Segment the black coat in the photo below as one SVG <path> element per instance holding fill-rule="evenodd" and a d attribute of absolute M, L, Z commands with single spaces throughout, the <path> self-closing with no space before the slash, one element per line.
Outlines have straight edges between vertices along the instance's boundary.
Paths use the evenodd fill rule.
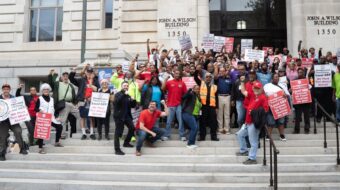
<path fill-rule="evenodd" d="M 127 95 L 122 91 L 121 91 L 117 93 L 116 92 L 113 104 L 114 108 L 114 112 L 113 116 L 115 120 L 121 120 L 130 119 L 132 120 L 131 108 L 137 107 L 136 106 L 136 100 L 134 100 L 128 95 Z M 128 114 L 128 118 L 124 118 L 124 114 L 126 113 Z M 127 105 L 129 106 L 126 106 Z"/>
<path fill-rule="evenodd" d="M 76 97 L 76 101 L 84 101 L 85 91 L 87 85 L 87 81 L 86 77 L 77 78 L 75 77 L 76 73 L 75 72 L 71 72 L 69 75 L 69 79 L 74 85 L 78 87 L 78 91 Z M 97 88 L 98 90 L 100 87 L 100 83 L 99 85 L 98 77 L 95 77 L 93 80 L 93 86 L 94 84 Z"/>
<path fill-rule="evenodd" d="M 262 130 L 263 127 L 265 127 L 267 119 L 266 117 L 266 113 L 263 107 L 262 107 L 255 109 L 251 111 L 251 117 L 253 122 L 256 129 L 261 130 Z"/>

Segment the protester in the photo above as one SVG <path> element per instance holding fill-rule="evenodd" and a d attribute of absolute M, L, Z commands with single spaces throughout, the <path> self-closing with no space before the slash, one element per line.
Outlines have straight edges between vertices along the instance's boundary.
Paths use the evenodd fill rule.
<path fill-rule="evenodd" d="M 338 123 L 340 123 L 340 61 L 337 65 L 338 72 L 333 76 L 332 84 L 333 90 L 333 98 L 332 98 L 336 103 L 336 118 Z"/>
<path fill-rule="evenodd" d="M 141 156 L 141 149 L 145 140 L 151 144 L 148 145 L 153 146 L 152 144 L 158 140 L 164 135 L 165 131 L 159 127 L 155 127 L 156 120 L 160 117 L 165 117 L 168 115 L 168 111 L 167 104 L 166 106 L 164 99 L 160 102 L 163 104 L 164 108 L 164 113 L 157 109 L 156 104 L 157 106 L 156 102 L 152 101 L 149 104 L 149 105 L 148 109 L 144 109 L 141 113 L 138 121 L 136 127 L 137 140 L 136 151 L 136 156 Z"/>
<path fill-rule="evenodd" d="M 238 77 L 235 82 L 234 84 L 233 82 L 231 93 L 231 104 L 232 106 L 236 106 L 237 116 L 237 121 L 238 127 L 241 127 L 244 122 L 245 118 L 245 109 L 243 105 L 244 103 L 244 96 L 241 91 L 241 82 L 239 78 L 246 75 L 246 70 L 245 65 L 241 64 L 239 65 L 238 66 L 238 73 L 239 71 Z M 251 80 L 255 80 L 256 76 L 253 74 L 251 78 Z M 246 83 L 248 79 L 245 77 L 245 81 Z"/>
<path fill-rule="evenodd" d="M 98 136 L 98 140 L 101 140 L 102 138 L 102 127 L 104 124 L 105 128 L 105 138 L 106 140 L 110 140 L 109 135 L 110 124 L 111 108 L 111 103 L 113 102 L 114 98 L 113 93 L 109 88 L 109 81 L 105 79 L 103 79 L 100 81 L 101 87 L 98 91 L 100 93 L 105 93 L 110 94 L 110 96 L 105 118 L 97 118 L 97 124 Z"/>
<path fill-rule="evenodd" d="M 265 84 L 270 83 L 271 79 L 272 76 L 270 72 L 268 72 L 268 68 L 267 63 L 262 63 L 261 66 L 260 72 L 259 70 L 256 74 L 257 75 L 257 79 L 261 82 L 262 85 L 267 85 Z"/>

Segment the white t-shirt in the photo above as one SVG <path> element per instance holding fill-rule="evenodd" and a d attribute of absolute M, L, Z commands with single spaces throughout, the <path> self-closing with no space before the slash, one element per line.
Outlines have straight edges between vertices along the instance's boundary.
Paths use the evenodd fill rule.
<path fill-rule="evenodd" d="M 264 88 L 263 88 L 266 95 L 267 96 L 269 96 L 276 93 L 280 91 L 282 91 L 282 89 L 276 85 L 272 84 L 273 83 L 269 83 L 265 85 Z"/>

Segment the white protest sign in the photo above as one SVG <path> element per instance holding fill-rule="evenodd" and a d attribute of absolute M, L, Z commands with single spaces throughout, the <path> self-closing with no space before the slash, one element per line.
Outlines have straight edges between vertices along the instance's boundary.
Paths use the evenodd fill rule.
<path fill-rule="evenodd" d="M 214 42 L 213 51 L 217 52 L 221 52 L 222 48 L 225 44 L 225 39 L 227 38 L 219 36 L 215 36 L 214 38 Z"/>
<path fill-rule="evenodd" d="M 137 109 L 133 108 L 132 107 L 131 112 L 132 116 L 134 125 L 136 125 L 139 117 L 142 110 L 142 108 Z"/>
<path fill-rule="evenodd" d="M 190 50 L 193 46 L 192 47 L 192 42 L 190 36 L 188 35 L 183 35 L 185 36 L 181 36 L 178 38 L 179 40 L 180 45 L 182 50 Z"/>
<path fill-rule="evenodd" d="M 203 43 L 203 48 L 205 51 L 209 51 L 209 50 L 214 48 L 214 34 L 206 34 L 203 36 L 203 40 L 202 45 Z"/>
<path fill-rule="evenodd" d="M 94 117 L 105 118 L 108 106 L 110 95 L 109 93 L 103 93 L 93 92 L 92 94 L 90 107 L 89 110 L 89 116 Z"/>
<path fill-rule="evenodd" d="M 253 39 L 241 39 L 241 53 L 245 53 L 245 50 L 248 49 L 253 49 Z"/>
<path fill-rule="evenodd" d="M 314 65 L 315 75 L 314 73 L 315 85 L 316 88 L 331 87 L 332 83 L 332 73 L 330 65 Z"/>
<path fill-rule="evenodd" d="M 10 110 L 10 106 L 8 102 L 2 99 L 0 99 L 0 121 L 4 121 L 4 120 L 8 119 Z"/>
<path fill-rule="evenodd" d="M 11 125 L 14 125 L 23 122 L 28 121 L 31 119 L 28 112 L 23 96 L 19 96 L 21 97 L 12 98 L 8 100 L 7 100 L 10 105 L 10 111 L 9 118 Z"/>
<path fill-rule="evenodd" d="M 254 61 L 256 60 L 260 62 L 264 62 L 265 51 L 261 50 L 245 49 L 245 55 L 244 60 L 247 61 Z"/>
<path fill-rule="evenodd" d="M 125 73 L 129 71 L 130 63 L 129 61 L 125 61 L 124 63 L 123 61 L 122 68 L 123 73 Z"/>

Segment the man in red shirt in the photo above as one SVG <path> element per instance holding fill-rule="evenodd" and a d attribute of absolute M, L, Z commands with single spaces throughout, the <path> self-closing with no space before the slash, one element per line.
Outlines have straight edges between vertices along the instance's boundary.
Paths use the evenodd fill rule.
<path fill-rule="evenodd" d="M 141 148 L 146 138 L 150 143 L 154 143 L 155 142 L 163 136 L 164 132 L 164 130 L 160 128 L 154 126 L 156 122 L 159 117 L 164 117 L 168 115 L 168 109 L 163 99 L 161 102 L 164 106 L 165 111 L 163 112 L 157 110 L 157 103 L 154 101 L 150 101 L 148 109 L 143 110 L 140 115 L 139 119 L 136 125 L 136 132 L 138 137 L 137 141 L 136 150 L 136 156 L 141 156 Z"/>
<path fill-rule="evenodd" d="M 174 73 L 174 79 L 169 81 L 168 82 L 169 76 L 166 78 L 162 86 L 162 90 L 164 91 L 168 91 L 167 105 L 169 108 L 169 115 L 167 119 L 166 127 L 166 131 L 162 140 L 167 140 L 170 138 L 171 132 L 171 124 L 174 120 L 175 114 L 179 124 L 179 134 L 182 141 L 186 141 L 185 133 L 182 118 L 182 114 L 181 99 L 183 95 L 187 92 L 187 89 L 185 83 L 181 80 L 180 71 L 176 70 Z"/>
<path fill-rule="evenodd" d="M 245 105 L 246 113 L 246 118 L 245 123 L 242 127 L 237 133 L 238 140 L 240 145 L 240 152 L 236 154 L 239 156 L 248 156 L 248 160 L 242 163 L 247 164 L 257 164 L 256 157 L 258 146 L 258 142 L 259 138 L 260 130 L 256 128 L 252 120 L 250 112 L 262 107 L 266 113 L 269 108 L 267 99 L 263 91 L 262 84 L 256 80 L 252 85 L 252 90 L 250 91 L 245 88 L 244 77 L 240 78 L 241 82 L 241 92 L 247 99 L 251 93 L 254 92 L 254 97 L 250 99 L 247 105 Z M 249 152 L 247 147 L 245 137 L 248 135 L 251 147 Z"/>

